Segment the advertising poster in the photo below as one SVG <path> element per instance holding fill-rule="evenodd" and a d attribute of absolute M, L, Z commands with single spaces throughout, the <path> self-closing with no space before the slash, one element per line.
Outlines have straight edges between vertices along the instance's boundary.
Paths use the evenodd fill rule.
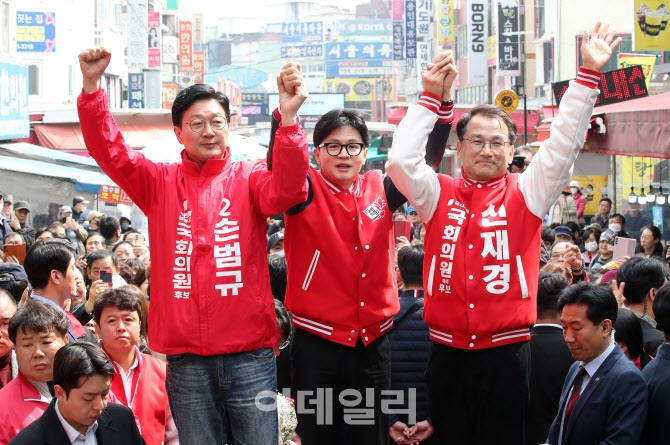
<path fill-rule="evenodd" d="M 144 73 L 129 73 L 129 82 L 128 86 L 129 90 L 129 108 L 141 109 L 145 108 Z"/>
<path fill-rule="evenodd" d="M 519 29 L 519 7 L 518 0 L 499 0 L 498 5 L 498 24 L 497 28 L 498 32 L 497 43 L 497 76 L 520 76 L 520 36 L 518 35 Z"/>
<path fill-rule="evenodd" d="M 586 201 L 586 205 L 584 211 L 584 215 L 594 215 L 598 213 L 599 204 L 604 192 L 606 193 L 606 189 L 608 181 L 608 176 L 573 176 L 571 180 L 575 180 L 578 181 L 580 190 Z"/>
<path fill-rule="evenodd" d="M 148 4 L 147 0 L 128 0 L 128 17 L 127 21 L 128 25 L 127 34 L 127 66 L 130 68 L 145 68 L 148 64 L 148 41 L 147 37 L 148 23 Z"/>
<path fill-rule="evenodd" d="M 315 21 L 313 22 L 304 22 L 282 23 L 282 42 L 285 43 L 314 42 L 319 42 L 323 41 L 323 21 Z"/>
<path fill-rule="evenodd" d="M 416 19 L 416 2 L 413 0 L 405 0 L 405 19 L 406 41 L 405 53 L 407 59 L 416 59 L 416 49 L 417 35 L 416 28 L 417 24 Z"/>
<path fill-rule="evenodd" d="M 428 0 L 416 0 L 416 11 L 417 33 L 418 37 L 428 37 L 430 34 L 431 6 L 431 2 Z"/>
<path fill-rule="evenodd" d="M 439 44 L 443 45 L 445 44 L 454 42 L 454 0 L 437 0 L 438 8 L 437 14 L 438 16 L 438 34 Z"/>
<path fill-rule="evenodd" d="M 618 56 L 618 65 L 619 69 L 626 68 L 636 65 L 641 65 L 645 77 L 647 88 L 649 87 L 657 57 L 655 55 L 635 54 L 626 54 L 620 53 Z"/>
<path fill-rule="evenodd" d="M 162 14 L 161 20 L 162 22 L 162 51 L 163 63 L 177 63 L 179 52 L 178 29 L 178 25 L 177 16 L 173 14 Z"/>
<path fill-rule="evenodd" d="M 488 34 L 488 0 L 467 0 L 467 55 L 468 59 L 467 72 L 467 83 L 472 84 L 486 84 L 488 80 L 487 55 L 486 45 Z"/>
<path fill-rule="evenodd" d="M 192 22 L 186 21 L 179 21 L 179 56 L 180 72 L 188 72 L 193 70 L 193 56 L 192 33 Z"/>
<path fill-rule="evenodd" d="M 326 78 L 324 85 L 324 93 L 339 93 L 344 95 L 346 101 L 370 101 L 372 96 L 372 83 L 377 79 L 371 78 Z M 390 96 L 393 96 L 393 92 L 395 87 L 393 83 L 393 79 L 384 79 L 390 84 Z"/>
<path fill-rule="evenodd" d="M 149 67 L 160 67 L 162 63 L 161 60 L 161 49 L 162 47 L 161 42 L 162 38 L 161 25 L 161 14 L 158 12 L 148 12 L 148 47 Z"/>
<path fill-rule="evenodd" d="M 669 14 L 668 7 L 666 4 L 667 0 L 633 0 L 634 8 L 631 12 L 631 19 L 634 23 L 633 46 L 634 51 L 653 50 L 670 51 L 670 30 L 667 29 Z"/>
<path fill-rule="evenodd" d="M 16 11 L 16 48 L 17 52 L 56 52 L 55 16 L 55 12 L 50 12 Z"/>
<path fill-rule="evenodd" d="M 194 80 L 195 83 L 203 83 L 203 78 L 205 70 L 205 51 L 195 51 L 193 54 L 193 73 L 195 77 Z"/>
<path fill-rule="evenodd" d="M 30 136 L 29 111 L 28 105 L 29 93 L 29 86 L 28 88 L 29 76 L 28 67 L 21 66 L 3 63 L 0 63 L 0 139 L 22 138 Z"/>
<path fill-rule="evenodd" d="M 401 20 L 393 21 L 393 60 L 400 61 L 404 59 L 404 36 L 403 25 Z"/>
<path fill-rule="evenodd" d="M 171 109 L 174 101 L 179 91 L 179 86 L 176 84 L 162 84 L 162 109 Z"/>

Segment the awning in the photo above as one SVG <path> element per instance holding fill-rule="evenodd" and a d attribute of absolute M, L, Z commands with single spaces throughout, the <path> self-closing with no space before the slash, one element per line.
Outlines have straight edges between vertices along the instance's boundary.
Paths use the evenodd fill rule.
<path fill-rule="evenodd" d="M 86 149 L 81 129 L 78 123 L 71 124 L 37 124 L 33 125 L 38 139 L 41 146 L 54 149 L 73 151 L 86 151 Z M 141 149 L 167 134 L 174 134 L 172 124 L 120 124 L 119 128 L 124 137 L 125 141 L 134 149 Z"/>
<path fill-rule="evenodd" d="M 8 142 L 4 143 L 0 143 L 0 154 L 7 156 L 26 159 L 29 159 L 72 167 L 86 169 L 100 173 L 101 171 L 98 165 L 94 159 L 88 157 L 66 153 L 61 151 L 21 142 Z"/>
<path fill-rule="evenodd" d="M 550 138 L 550 130 L 553 118 L 546 120 L 541 124 L 537 127 L 538 134 L 537 139 L 538 143 Z M 606 131 L 606 127 L 605 127 L 601 116 L 595 116 L 590 119 L 590 128 L 586 138 L 590 137 L 589 135 L 598 133 L 602 131 Z"/>

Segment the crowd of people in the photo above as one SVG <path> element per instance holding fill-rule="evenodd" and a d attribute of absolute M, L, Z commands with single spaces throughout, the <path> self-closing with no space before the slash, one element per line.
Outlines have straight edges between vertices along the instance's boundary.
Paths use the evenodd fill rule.
<path fill-rule="evenodd" d="M 78 55 L 85 85 L 78 101 L 81 129 L 90 154 L 148 217 L 151 257 L 144 237 L 126 221 L 81 208 L 89 203 L 81 196 L 60 208 L 59 220 L 47 227 L 30 227 L 30 204 L 19 201 L 1 222 L 4 244 L 25 245 L 25 258 L 6 254 L 0 268 L 0 444 L 80 443 L 217 444 L 552 444 L 660 444 L 667 440 L 670 415 L 670 294 L 668 255 L 657 230 L 635 206 L 625 214 L 611 213 L 612 202 L 606 197 L 587 226 L 580 186 L 571 180 L 572 166 L 583 143 L 598 90 L 599 75 L 619 41 L 607 25 L 597 24 L 592 33 L 585 33 L 581 51 L 584 65 L 566 92 L 549 138 L 537 153 L 525 145 L 515 150 L 516 124 L 501 108 L 480 104 L 457 122 L 457 154 L 462 163 L 460 179 L 437 173 L 453 123 L 452 85 L 458 74 L 452 52 L 439 53 L 423 75 L 424 92 L 396 130 L 385 174 L 375 170 L 361 174 L 370 138 L 361 113 L 337 108 L 321 117 L 313 132 L 315 167 L 308 162 L 306 136 L 297 114 L 307 95 L 299 63 L 288 63 L 277 78 L 280 107 L 273 112 L 272 137 L 266 161 L 232 162 L 228 144 L 229 98 L 206 85 L 194 85 L 178 93 L 171 111 L 176 137 L 185 147 L 180 164 L 155 164 L 125 144 L 97 82 L 111 61 L 111 53 L 99 46 Z M 636 254 L 613 257 L 616 237 L 637 239 Z"/>

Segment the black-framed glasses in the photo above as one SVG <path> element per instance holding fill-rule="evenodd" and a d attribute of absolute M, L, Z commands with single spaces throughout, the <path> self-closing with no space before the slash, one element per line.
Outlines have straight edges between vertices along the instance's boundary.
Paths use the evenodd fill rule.
<path fill-rule="evenodd" d="M 504 141 L 499 141 L 487 142 L 483 140 L 479 139 L 472 139 L 464 138 L 462 139 L 468 141 L 471 148 L 476 152 L 480 151 L 488 144 L 491 150 L 495 152 L 500 153 L 504 150 L 505 146 L 508 144 L 512 145 L 512 142 Z"/>
<path fill-rule="evenodd" d="M 350 156 L 358 156 L 366 146 L 362 143 L 351 143 L 347 144 L 331 143 L 324 143 L 317 148 L 325 148 L 328 154 L 332 156 L 338 156 L 341 152 L 343 147 Z"/>
<path fill-rule="evenodd" d="M 193 132 L 198 133 L 202 132 L 205 128 L 206 122 L 205 120 L 196 118 L 186 124 L 190 126 L 190 127 Z M 214 130 L 221 130 L 225 128 L 227 124 L 226 118 L 221 117 L 216 117 L 209 122 L 210 127 Z"/>

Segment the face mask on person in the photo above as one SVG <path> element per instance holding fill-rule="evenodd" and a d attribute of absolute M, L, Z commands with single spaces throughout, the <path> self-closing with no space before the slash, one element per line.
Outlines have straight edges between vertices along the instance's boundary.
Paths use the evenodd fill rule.
<path fill-rule="evenodd" d="M 125 230 L 129 229 L 130 225 L 127 223 L 125 223 L 121 224 L 121 230 Z"/>
<path fill-rule="evenodd" d="M 86 211 L 87 207 L 87 206 L 82 204 L 81 207 L 81 212 L 82 212 Z"/>
<path fill-rule="evenodd" d="M 614 233 L 618 233 L 620 232 L 622 228 L 620 224 L 615 224 L 609 224 L 608 228 L 614 232 Z"/>
<path fill-rule="evenodd" d="M 592 242 L 588 242 L 584 244 L 585 249 L 590 252 L 595 252 L 598 248 L 598 243 L 594 241 Z"/>
<path fill-rule="evenodd" d="M 570 190 L 573 195 L 575 195 L 579 192 L 579 188 L 575 187 L 571 187 Z"/>

